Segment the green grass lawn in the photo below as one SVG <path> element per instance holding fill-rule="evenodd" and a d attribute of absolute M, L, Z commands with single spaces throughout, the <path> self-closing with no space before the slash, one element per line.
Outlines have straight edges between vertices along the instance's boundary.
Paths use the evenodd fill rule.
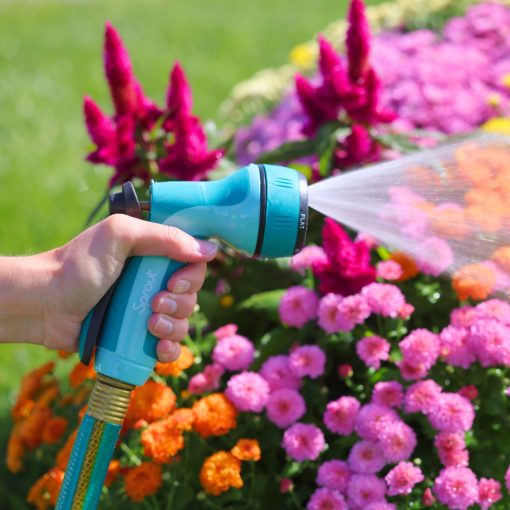
<path fill-rule="evenodd" d="M 81 101 L 84 94 L 93 96 L 105 110 L 112 111 L 102 71 L 102 33 L 105 20 L 110 20 L 119 30 L 130 51 L 136 72 L 147 93 L 159 102 L 163 101 L 170 67 L 176 59 L 180 60 L 188 74 L 194 92 L 195 112 L 206 118 L 214 118 L 219 105 L 236 83 L 249 77 L 260 68 L 285 64 L 290 49 L 296 44 L 307 40 L 328 23 L 344 14 L 347 0 L 179 0 L 116 1 L 82 0 L 0 0 L 0 253 L 6 255 L 39 252 L 64 243 L 81 230 L 87 214 L 103 193 L 110 171 L 85 164 L 83 158 L 89 147 L 81 116 Z M 2 345 L 0 349 L 0 423 L 0 437 L 3 444 L 10 425 L 7 415 L 21 377 L 30 368 L 54 355 L 38 347 Z M 0 467 L 0 487 L 4 488 L 17 483 Z M 21 495 L 2 508 L 25 508 Z M 5 453 L 3 445 L 0 449 L 1 463 Z M 5 489 L 2 494 L 17 492 Z"/>

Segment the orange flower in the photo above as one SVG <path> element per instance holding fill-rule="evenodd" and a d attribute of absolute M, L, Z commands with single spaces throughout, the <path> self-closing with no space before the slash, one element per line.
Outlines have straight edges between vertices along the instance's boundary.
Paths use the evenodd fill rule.
<path fill-rule="evenodd" d="M 187 369 L 192 365 L 194 361 L 194 357 L 191 351 L 187 346 L 183 345 L 181 348 L 181 352 L 179 357 L 176 361 L 172 362 L 166 363 L 157 362 L 155 368 L 156 373 L 161 376 L 172 376 L 176 377 L 180 375 L 183 371 Z"/>
<path fill-rule="evenodd" d="M 213 435 L 218 436 L 226 434 L 237 426 L 237 410 L 222 393 L 215 393 L 204 397 L 194 403 L 193 410 L 195 416 L 194 427 L 197 432 L 204 438 Z"/>
<path fill-rule="evenodd" d="M 24 443 L 18 435 L 16 431 L 17 430 L 13 430 L 9 438 L 7 446 L 6 464 L 10 472 L 17 473 L 21 471 L 24 467 L 22 461 L 25 451 Z"/>
<path fill-rule="evenodd" d="M 58 496 L 64 477 L 64 471 L 58 468 L 52 468 L 49 472 L 43 475 L 31 488 L 28 494 L 27 499 L 28 502 L 36 506 L 37 510 L 45 510 L 56 505 Z"/>
<path fill-rule="evenodd" d="M 228 491 L 232 487 L 240 489 L 243 485 L 243 481 L 241 477 L 241 461 L 228 452 L 224 451 L 220 451 L 213 454 L 205 460 L 200 471 L 200 482 L 206 492 L 217 496 L 224 492 Z"/>
<path fill-rule="evenodd" d="M 159 489 L 162 484 L 161 466 L 149 462 L 145 462 L 129 471 L 125 476 L 125 489 L 126 493 L 131 500 L 137 502 L 141 501 L 147 496 L 154 494 Z"/>
<path fill-rule="evenodd" d="M 112 460 L 109 465 L 109 466 L 105 480 L 105 485 L 106 487 L 110 487 L 112 483 L 116 480 L 121 472 L 121 466 L 119 461 L 117 460 Z"/>
<path fill-rule="evenodd" d="M 486 299 L 490 294 L 496 282 L 496 276 L 494 270 L 482 264 L 471 264 L 463 267 L 454 273 L 452 280 L 452 285 L 459 299 L 463 301 L 469 298 L 480 300 Z"/>
<path fill-rule="evenodd" d="M 48 384 L 40 396 L 37 397 L 36 403 L 37 407 L 49 407 L 54 400 L 58 397 L 59 393 L 59 388 L 56 379 L 51 381 L 51 384 Z"/>
<path fill-rule="evenodd" d="M 42 439 L 44 443 L 50 444 L 54 444 L 58 443 L 64 434 L 66 430 L 68 424 L 68 420 L 64 418 L 60 417 L 51 417 L 46 423 L 43 430 L 42 435 Z"/>
<path fill-rule="evenodd" d="M 179 430 L 184 431 L 188 431 L 192 430 L 193 422 L 194 424 L 195 416 L 193 410 L 188 408 L 181 408 L 176 410 L 168 417 L 167 421 L 172 424 L 172 426 Z"/>
<path fill-rule="evenodd" d="M 449 239 L 460 240 L 464 239 L 469 235 L 471 231 L 469 223 L 466 220 L 466 213 L 463 208 L 456 206 L 443 205 L 434 209 L 429 216 L 430 221 L 434 232 L 438 235 Z"/>
<path fill-rule="evenodd" d="M 28 400 L 18 400 L 13 407 L 11 411 L 12 418 L 16 421 L 22 418 L 28 417 L 33 411 L 36 405 L 35 401 L 30 399 Z"/>
<path fill-rule="evenodd" d="M 128 411 L 126 416 L 125 423 L 125 428 L 131 428 L 138 420 L 143 419 L 150 422 L 166 417 L 175 407 L 176 398 L 171 388 L 163 384 L 150 380 L 142 386 L 135 389 L 132 394 Z"/>
<path fill-rule="evenodd" d="M 491 258 L 494 262 L 504 270 L 510 273 L 510 246 L 503 246 L 494 252 Z"/>
<path fill-rule="evenodd" d="M 240 439 L 237 443 L 231 450 L 232 455 L 238 459 L 242 461 L 259 461 L 261 457 L 261 451 L 260 446 L 258 441 L 253 439 Z"/>
<path fill-rule="evenodd" d="M 67 439 L 64 445 L 61 449 L 57 454 L 56 459 L 56 464 L 60 469 L 65 470 L 76 438 L 78 433 L 78 428 L 76 428 Z"/>
<path fill-rule="evenodd" d="M 391 254 L 390 260 L 397 262 L 401 266 L 402 270 L 402 276 L 397 280 L 402 282 L 413 278 L 418 275 L 419 271 L 416 263 L 413 258 L 402 252 L 395 252 Z"/>
<path fill-rule="evenodd" d="M 44 427 L 51 416 L 51 412 L 49 409 L 45 408 L 36 407 L 33 413 L 20 423 L 18 427 L 18 435 L 23 442 L 27 449 L 32 450 L 41 444 Z"/>
<path fill-rule="evenodd" d="M 91 360 L 88 366 L 80 362 L 77 363 L 69 375 L 69 381 L 72 388 L 76 388 L 82 384 L 85 380 L 89 379 L 93 379 L 96 377 L 96 373 L 94 369 L 94 362 L 95 361 Z"/>
<path fill-rule="evenodd" d="M 141 434 L 141 443 L 144 448 L 144 454 L 159 463 L 164 463 L 169 462 L 171 458 L 184 448 L 184 438 L 181 430 L 175 428 L 171 422 L 167 419 L 150 424 Z"/>
<path fill-rule="evenodd" d="M 58 350 L 57 353 L 58 357 L 62 359 L 67 359 L 73 355 L 74 354 L 73 352 L 69 352 L 61 350 Z"/>

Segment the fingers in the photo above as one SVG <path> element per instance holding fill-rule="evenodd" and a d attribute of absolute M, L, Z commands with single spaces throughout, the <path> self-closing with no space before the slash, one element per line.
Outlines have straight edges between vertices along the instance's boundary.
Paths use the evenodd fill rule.
<path fill-rule="evenodd" d="M 194 293 L 198 292 L 201 288 L 204 282 L 206 274 L 206 263 L 199 263 L 184 267 L 175 273 L 169 280 L 167 284 L 167 289 L 171 292 L 177 295 Z"/>
<path fill-rule="evenodd" d="M 162 291 L 154 296 L 152 303 L 152 310 L 157 313 L 180 319 L 188 318 L 192 313 L 195 307 L 197 301 L 197 297 L 196 293 L 188 294 L 175 294 Z"/>
<path fill-rule="evenodd" d="M 159 360 L 164 363 L 171 362 L 177 360 L 180 354 L 181 350 L 180 343 L 164 339 L 158 342 L 156 350 L 157 350 L 157 355 Z"/>
<path fill-rule="evenodd" d="M 188 319 L 178 319 L 164 314 L 156 313 L 151 316 L 148 322 L 148 330 L 155 336 L 161 339 L 166 339 L 178 342 L 186 337 L 188 330 Z"/>

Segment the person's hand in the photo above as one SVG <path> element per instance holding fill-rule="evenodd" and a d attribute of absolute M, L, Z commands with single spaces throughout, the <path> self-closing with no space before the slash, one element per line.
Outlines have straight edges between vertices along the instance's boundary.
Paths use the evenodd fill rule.
<path fill-rule="evenodd" d="M 43 344 L 50 348 L 71 351 L 76 350 L 81 324 L 88 313 L 97 303 L 119 276 L 127 256 L 163 256 L 191 264 L 175 273 L 168 281 L 167 290 L 156 294 L 152 302 L 153 313 L 148 323 L 148 330 L 158 338 L 157 352 L 159 360 L 164 362 L 176 360 L 180 352 L 179 342 L 188 332 L 188 316 L 192 313 L 196 303 L 197 292 L 203 284 L 206 271 L 206 263 L 216 255 L 216 245 L 210 242 L 198 240 L 178 229 L 137 219 L 124 215 L 113 215 L 83 232 L 65 245 L 42 255 L 53 259 L 53 268 L 45 303 Z"/>

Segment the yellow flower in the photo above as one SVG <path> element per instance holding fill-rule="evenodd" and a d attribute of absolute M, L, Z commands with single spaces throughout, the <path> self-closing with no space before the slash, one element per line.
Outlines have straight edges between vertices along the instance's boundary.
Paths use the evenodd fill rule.
<path fill-rule="evenodd" d="M 315 59 L 315 54 L 314 47 L 311 43 L 296 45 L 290 52 L 289 58 L 292 64 L 301 69 L 309 69 L 313 66 Z"/>
<path fill-rule="evenodd" d="M 233 296 L 229 294 L 227 294 L 221 297 L 219 302 L 221 307 L 225 308 L 229 308 L 233 305 L 234 301 Z"/>
<path fill-rule="evenodd" d="M 487 132 L 505 135 L 510 135 L 510 118 L 493 118 L 486 122 L 482 127 L 483 130 Z"/>

